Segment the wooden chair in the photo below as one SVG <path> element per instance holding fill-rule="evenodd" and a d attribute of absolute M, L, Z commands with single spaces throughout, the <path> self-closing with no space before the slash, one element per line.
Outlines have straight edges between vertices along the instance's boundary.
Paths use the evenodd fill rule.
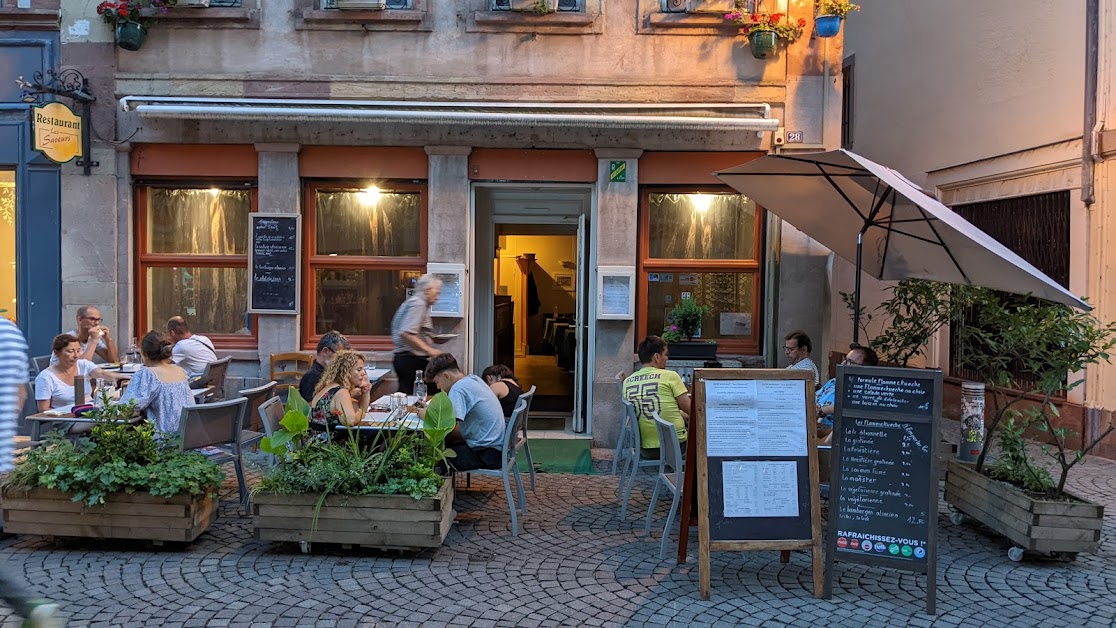
<path fill-rule="evenodd" d="M 185 451 L 196 450 L 205 455 L 216 464 L 233 463 L 237 478 L 242 507 L 247 505 L 249 496 L 243 468 L 243 425 L 248 400 L 242 396 L 236 399 L 199 405 L 188 405 L 183 408 L 179 426 L 180 444 Z"/>
<path fill-rule="evenodd" d="M 666 548 L 674 518 L 679 506 L 684 465 L 676 427 L 660 418 L 657 412 L 652 412 L 660 440 L 660 450 L 659 471 L 649 505 L 644 529 L 649 535 L 654 511 L 661 487 L 672 493 L 672 502 L 667 515 L 660 548 L 660 560 L 665 557 Z"/>
<path fill-rule="evenodd" d="M 302 377 L 313 364 L 314 354 L 299 352 L 270 354 L 270 379 L 277 383 L 275 390 L 279 397 L 285 401 L 291 387 L 297 388 Z"/>

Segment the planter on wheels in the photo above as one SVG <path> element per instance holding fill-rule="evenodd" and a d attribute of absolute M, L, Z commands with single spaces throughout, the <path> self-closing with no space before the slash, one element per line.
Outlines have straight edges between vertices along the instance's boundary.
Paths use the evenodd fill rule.
<path fill-rule="evenodd" d="M 765 59 L 775 53 L 776 46 L 778 42 L 778 35 L 773 31 L 754 31 L 749 36 L 749 43 L 753 56 L 757 59 Z"/>
<path fill-rule="evenodd" d="M 129 51 L 136 51 L 141 48 L 147 35 L 147 29 L 139 23 L 128 21 L 117 23 L 116 30 L 116 40 L 119 47 Z"/>
<path fill-rule="evenodd" d="M 456 514 L 453 509 L 454 489 L 451 479 L 446 478 L 436 496 L 417 500 L 407 495 L 330 495 L 319 505 L 319 494 L 256 493 L 252 500 L 254 536 L 260 540 L 298 542 L 306 552 L 312 542 L 385 549 L 417 551 L 442 545 Z"/>
<path fill-rule="evenodd" d="M 816 35 L 821 38 L 829 38 L 837 36 L 839 34 L 843 18 L 835 15 L 818 15 L 815 20 L 815 27 Z"/>
<path fill-rule="evenodd" d="M 1058 500 L 1035 497 L 1012 485 L 996 480 L 976 471 L 975 466 L 951 459 L 948 466 L 944 499 L 957 511 L 978 521 L 1014 543 L 1007 553 L 1011 560 L 1021 560 L 1024 551 L 1039 552 L 1073 560 L 1078 552 L 1094 552 L 1099 548 L 1105 507 L 1065 493 L 1066 499 Z M 955 515 L 953 521 L 958 524 L 962 518 Z"/>

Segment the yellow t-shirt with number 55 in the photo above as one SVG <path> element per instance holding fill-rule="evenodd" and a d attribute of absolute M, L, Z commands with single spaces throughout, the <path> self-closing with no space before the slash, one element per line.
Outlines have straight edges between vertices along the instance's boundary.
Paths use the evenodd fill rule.
<path fill-rule="evenodd" d="M 657 412 L 660 418 L 675 425 L 680 442 L 685 442 L 687 437 L 687 428 L 676 398 L 688 392 L 680 376 L 674 371 L 645 366 L 625 379 L 623 383 L 624 398 L 631 402 L 636 408 L 641 438 L 641 447 L 645 449 L 656 449 L 661 447 L 652 412 Z"/>

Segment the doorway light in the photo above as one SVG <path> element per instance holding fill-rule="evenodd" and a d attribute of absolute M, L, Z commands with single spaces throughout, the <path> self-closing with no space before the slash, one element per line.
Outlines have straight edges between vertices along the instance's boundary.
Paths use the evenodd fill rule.
<path fill-rule="evenodd" d="M 695 213 L 703 215 L 709 210 L 713 200 L 713 195 L 707 194 L 690 194 L 689 197 Z"/>

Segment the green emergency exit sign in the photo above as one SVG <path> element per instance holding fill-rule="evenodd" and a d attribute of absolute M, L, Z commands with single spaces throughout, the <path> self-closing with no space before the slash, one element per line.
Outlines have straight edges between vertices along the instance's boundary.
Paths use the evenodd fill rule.
<path fill-rule="evenodd" d="M 610 182 L 626 182 L 626 161 L 610 161 L 609 172 L 609 178 Z"/>

